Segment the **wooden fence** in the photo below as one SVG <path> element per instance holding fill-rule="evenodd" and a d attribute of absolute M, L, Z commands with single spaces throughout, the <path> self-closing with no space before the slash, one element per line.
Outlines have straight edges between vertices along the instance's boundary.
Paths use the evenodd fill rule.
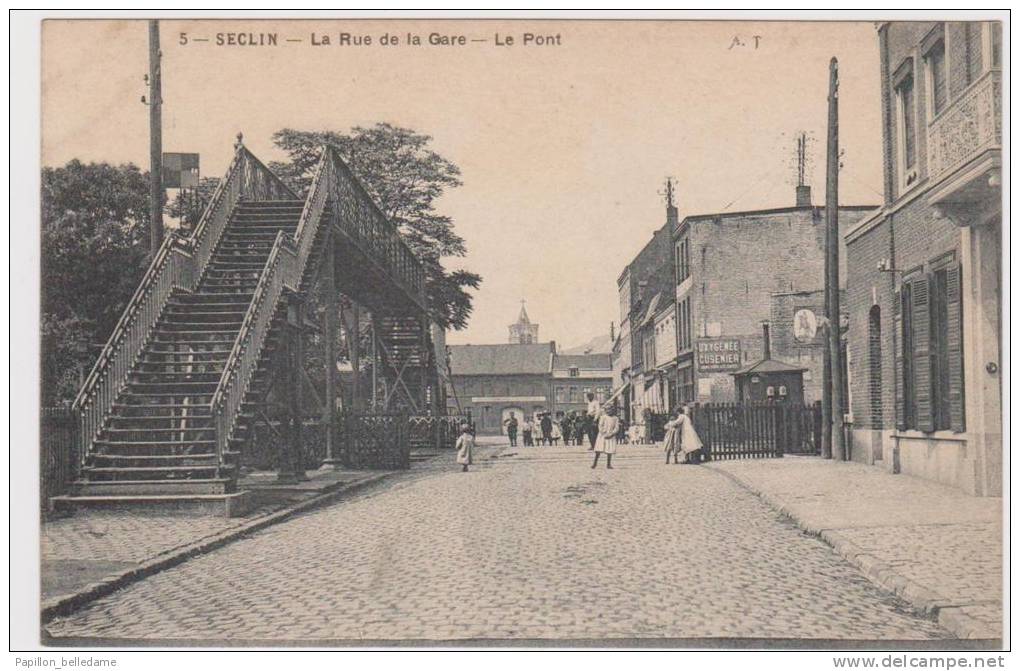
<path fill-rule="evenodd" d="M 62 495 L 68 491 L 69 485 L 77 474 L 77 466 L 76 437 L 78 426 L 77 418 L 71 408 L 53 407 L 40 409 L 40 502 L 41 510 L 47 510 L 49 497 Z"/>
<path fill-rule="evenodd" d="M 716 460 L 781 457 L 784 453 L 817 454 L 820 450 L 820 403 L 813 406 L 793 406 L 778 404 L 696 404 L 692 410 L 692 419 L 705 448 L 706 458 Z"/>

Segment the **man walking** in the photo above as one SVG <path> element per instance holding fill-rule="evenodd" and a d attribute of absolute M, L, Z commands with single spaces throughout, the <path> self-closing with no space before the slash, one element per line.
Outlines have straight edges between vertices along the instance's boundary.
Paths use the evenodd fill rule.
<path fill-rule="evenodd" d="M 598 425 L 599 418 L 602 413 L 600 405 L 595 399 L 595 395 L 589 391 L 586 396 L 588 402 L 585 418 L 585 433 L 587 434 L 590 444 L 587 451 L 594 450 L 597 437 L 599 432 Z"/>
<path fill-rule="evenodd" d="M 547 412 L 541 415 L 540 425 L 542 436 L 542 440 L 545 445 L 552 446 L 552 419 L 549 413 Z"/>
<path fill-rule="evenodd" d="M 511 446 L 516 446 L 518 426 L 518 421 L 516 418 L 515 413 L 511 412 L 509 417 L 504 423 Z"/>

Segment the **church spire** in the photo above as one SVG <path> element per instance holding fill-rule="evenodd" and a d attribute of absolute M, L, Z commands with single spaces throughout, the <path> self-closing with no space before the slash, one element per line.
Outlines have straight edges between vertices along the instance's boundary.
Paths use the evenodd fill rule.
<path fill-rule="evenodd" d="M 526 301 L 523 298 L 521 301 L 521 309 L 519 314 L 517 323 L 523 325 L 530 324 L 530 320 L 525 308 Z"/>
<path fill-rule="evenodd" d="M 509 342 L 512 344 L 533 344 L 538 342 L 538 331 L 539 325 L 532 323 L 526 310 L 525 304 L 526 300 L 521 299 L 521 308 L 518 317 L 517 322 L 509 326 Z"/>

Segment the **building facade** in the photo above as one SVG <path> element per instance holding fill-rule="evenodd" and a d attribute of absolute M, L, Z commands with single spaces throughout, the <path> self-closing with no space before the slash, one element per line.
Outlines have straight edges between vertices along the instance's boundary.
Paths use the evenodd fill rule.
<path fill-rule="evenodd" d="M 779 292 L 772 294 L 771 308 L 769 320 L 771 337 L 771 353 L 776 360 L 804 369 L 803 376 L 804 402 L 811 403 L 822 399 L 822 383 L 827 333 L 819 327 L 820 321 L 826 314 L 824 290 L 818 289 L 809 291 Z M 845 337 L 848 327 L 849 311 L 847 307 L 847 292 L 841 289 L 841 330 L 843 334 L 843 371 L 849 372 Z M 847 375 L 844 375 L 844 404 L 848 396 Z"/>
<path fill-rule="evenodd" d="M 612 350 L 613 396 L 621 409 L 621 417 L 627 422 L 640 421 L 643 409 L 653 402 L 649 388 L 658 381 L 654 351 L 655 347 L 655 319 L 660 307 L 671 305 L 673 270 L 671 232 L 677 221 L 677 208 L 670 203 L 667 207 L 666 223 L 654 232 L 651 239 L 624 269 L 618 278 L 618 295 L 620 311 L 620 328 Z"/>
<path fill-rule="evenodd" d="M 676 310 L 677 350 L 676 388 L 681 402 L 732 402 L 736 401 L 733 373 L 763 357 L 762 323 L 773 319 L 774 295 L 817 292 L 824 286 L 825 242 L 825 207 L 811 206 L 809 194 L 803 185 L 797 189 L 796 207 L 687 216 L 673 229 L 674 289 Z M 821 355 L 815 350 L 820 338 L 811 347 L 773 348 L 773 357 L 779 361 L 795 354 L 792 363 L 809 369 L 812 377 L 820 374 Z M 840 231 L 846 231 L 878 206 L 840 206 L 838 217 Z M 782 330 L 793 325 L 782 322 L 772 329 L 780 344 L 788 334 Z M 841 285 L 846 277 L 845 247 L 840 254 Z M 810 299 L 813 316 L 821 319 L 825 312 L 816 309 L 816 299 Z M 816 384 L 805 398 L 806 403 L 818 400 Z"/>
<path fill-rule="evenodd" d="M 513 413 L 519 421 L 526 415 L 552 410 L 551 383 L 555 342 L 548 343 L 461 345 L 448 346 L 451 389 L 447 396 L 447 407 L 471 414 L 477 432 L 487 434 L 503 433 L 503 423 Z"/>
<path fill-rule="evenodd" d="M 612 371 L 609 353 L 594 353 L 590 354 L 572 355 L 556 354 L 553 359 L 551 378 L 553 401 L 551 408 L 554 413 L 586 412 L 587 407 L 587 394 L 592 393 L 600 403 L 607 400 L 612 391 Z"/>
<path fill-rule="evenodd" d="M 884 207 L 847 233 L 850 383 L 853 459 L 938 481 L 978 495 L 1001 495 L 1002 469 L 1001 397 L 1001 115 L 1001 25 L 989 22 L 892 22 L 879 25 L 885 191 Z"/>

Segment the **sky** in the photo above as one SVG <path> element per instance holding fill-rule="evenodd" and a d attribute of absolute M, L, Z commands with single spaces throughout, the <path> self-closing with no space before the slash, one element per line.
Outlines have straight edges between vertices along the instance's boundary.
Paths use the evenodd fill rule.
<path fill-rule="evenodd" d="M 882 182 L 878 42 L 871 22 L 499 21 L 162 21 L 164 151 L 199 152 L 205 177 L 225 172 L 236 133 L 265 162 L 283 157 L 271 144 L 271 133 L 284 127 L 322 131 L 389 122 L 432 135 L 434 149 L 460 167 L 464 185 L 443 195 L 437 204 L 467 242 L 467 257 L 447 260 L 448 268 L 467 268 L 483 276 L 468 329 L 447 334 L 451 344 L 504 342 L 524 299 L 531 319 L 540 324 L 540 337 L 570 348 L 609 332 L 610 322 L 619 321 L 616 277 L 666 219 L 662 190 L 667 176 L 674 178 L 680 215 L 793 206 L 795 179 L 795 135 L 804 131 L 810 136 L 808 180 L 817 205 L 824 199 L 825 135 L 829 59 L 837 56 L 840 69 L 841 204 L 880 204 Z M 148 165 L 148 111 L 139 98 L 146 93 L 148 27 L 144 21 L 45 21 L 43 32 L 43 165 L 58 166 L 72 159 Z M 219 33 L 276 33 L 277 46 L 216 45 Z M 428 34 L 465 37 L 465 45 L 428 45 Z M 340 46 L 340 33 L 372 37 L 372 44 Z M 548 36 L 547 45 L 522 44 L 526 33 Z M 399 37 L 398 45 L 379 44 L 384 33 Z M 406 43 L 408 33 L 421 36 L 421 46 Z"/>

